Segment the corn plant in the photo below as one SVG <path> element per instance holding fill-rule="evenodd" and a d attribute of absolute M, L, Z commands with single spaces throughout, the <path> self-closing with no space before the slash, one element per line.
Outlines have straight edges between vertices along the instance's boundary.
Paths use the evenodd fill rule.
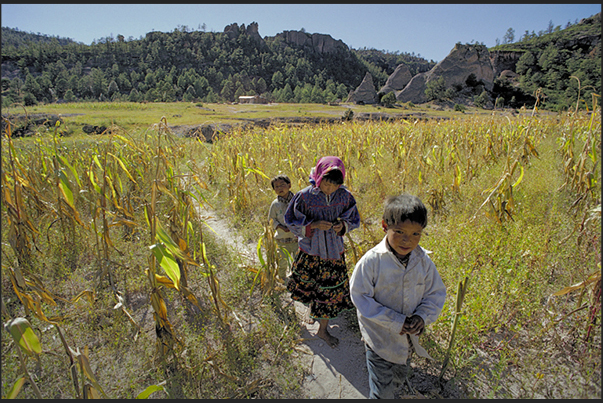
<path fill-rule="evenodd" d="M 257 255 L 261 265 L 260 269 L 255 270 L 254 285 L 259 281 L 263 295 L 271 295 L 274 290 L 276 282 L 276 276 L 278 269 L 278 262 L 277 251 L 278 245 L 276 240 L 274 237 L 274 232 L 271 219 L 270 221 L 265 223 L 263 233 L 259 238 L 257 245 Z M 265 252 L 265 259 L 262 251 L 262 245 Z M 253 292 L 253 286 L 250 291 Z"/>
<path fill-rule="evenodd" d="M 74 387 L 76 398 L 95 396 L 99 393 L 107 399 L 107 396 L 93 374 L 89 363 L 87 346 L 82 354 L 77 346 L 74 351 L 67 343 L 60 325 L 61 317 L 47 317 L 42 308 L 42 304 L 56 305 L 55 299 L 59 299 L 67 303 L 73 303 L 88 293 L 82 292 L 71 301 L 52 295 L 44 286 L 41 280 L 31 273 L 28 279 L 18 267 L 9 268 L 2 266 L 8 271 L 15 293 L 25 308 L 26 316 L 32 315 L 42 321 L 53 325 L 56 329 L 70 363 L 71 377 Z M 35 347 L 37 343 L 39 349 L 39 341 L 27 330 L 32 328 L 25 318 L 15 318 L 5 326 L 19 345 L 28 355 L 32 356 L 31 351 L 36 352 L 35 358 L 39 361 L 39 353 Z M 30 380 L 38 397 L 42 398 L 38 389 L 33 382 L 27 371 L 25 361 L 18 350 L 21 363 L 26 375 Z M 80 390 L 76 368 L 76 363 L 80 367 L 82 382 L 82 390 Z M 13 389 L 13 393 L 18 393 L 17 386 L 22 384 L 19 380 Z M 86 383 L 85 379 L 89 380 L 92 384 Z"/>
<path fill-rule="evenodd" d="M 496 219 L 500 224 L 508 220 L 513 220 L 513 216 L 515 209 L 515 204 L 513 196 L 513 189 L 522 182 L 524 173 L 523 166 L 519 165 L 518 159 L 511 166 L 508 161 L 504 172 L 502 176 L 492 188 L 485 192 L 490 192 L 486 199 L 478 209 L 478 211 L 485 205 L 489 203 L 492 211 L 490 215 Z M 518 178 L 514 181 L 513 176 L 517 167 L 519 166 L 521 172 Z M 476 212 L 472 219 L 476 219 L 477 211 Z"/>
<path fill-rule="evenodd" d="M 17 256 L 20 266 L 31 268 L 33 265 L 31 253 L 32 243 L 35 242 L 35 236 L 39 231 L 29 217 L 28 210 L 25 204 L 23 195 L 24 189 L 30 189 L 25 168 L 20 163 L 16 156 L 16 151 L 12 139 L 11 122 L 5 119 L 7 125 L 8 155 L 8 164 L 10 171 L 2 170 L 2 204 L 8 210 L 7 219 L 9 227 L 8 237 L 9 243 Z M 38 196 L 34 188 L 31 193 L 37 198 Z"/>
<path fill-rule="evenodd" d="M 445 372 L 448 366 L 452 349 L 454 345 L 457 330 L 460 317 L 463 313 L 462 306 L 464 298 L 467 292 L 469 278 L 467 277 L 463 280 L 459 281 L 457 292 L 455 309 L 450 338 L 441 371 L 439 377 L 439 382 L 441 383 Z"/>

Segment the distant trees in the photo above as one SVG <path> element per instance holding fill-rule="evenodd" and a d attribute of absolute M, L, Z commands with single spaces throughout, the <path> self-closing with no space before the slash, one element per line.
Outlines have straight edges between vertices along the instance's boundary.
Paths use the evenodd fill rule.
<path fill-rule="evenodd" d="M 349 92 L 361 82 L 366 72 L 370 73 L 376 88 L 380 88 L 398 65 L 405 64 L 413 75 L 428 71 L 436 64 L 423 59 L 418 55 L 369 49 L 341 50 L 322 54 L 310 47 L 299 47 L 285 42 L 279 37 L 266 38 L 262 44 L 240 30 L 233 39 L 224 33 L 195 31 L 183 26 L 170 33 L 152 32 L 138 39 L 126 38 L 121 35 L 101 39 L 90 45 L 2 28 L 2 71 L 5 76 L 2 80 L 2 107 L 20 103 L 31 105 L 59 101 L 175 101 L 198 102 L 236 101 L 239 95 L 257 94 L 278 102 L 328 102 L 347 99 Z M 503 79 L 496 79 L 495 88 L 505 105 L 524 102 L 540 87 L 547 95 L 544 106 L 575 104 L 578 92 L 575 77 L 581 82 L 581 97 L 590 103 L 590 92 L 601 88 L 601 68 L 600 47 L 589 47 L 575 38 L 601 35 L 600 23 L 567 25 L 566 31 L 554 26 L 551 21 L 545 33 L 525 32 L 520 42 L 511 44 L 515 39 L 515 31 L 510 27 L 503 39 L 503 46 L 497 39 L 497 48 L 511 46 L 516 51 L 524 53 L 516 64 L 516 71 L 520 76 L 512 86 Z M 461 94 L 462 88 L 446 88 L 442 78 L 428 82 L 426 97 L 431 100 L 451 99 Z M 464 95 L 478 98 L 484 87 L 468 78 Z"/>
<path fill-rule="evenodd" d="M 276 38 L 266 38 L 264 44 L 256 41 L 242 30 L 232 39 L 222 33 L 193 31 L 184 25 L 170 33 L 152 32 L 137 40 L 119 35 L 98 40 L 90 46 L 71 42 L 44 41 L 45 36 L 28 34 L 6 28 L 2 29 L 2 49 L 3 71 L 20 72 L 20 76 L 7 78 L 2 93 L 3 106 L 22 101 L 27 93 L 27 103 L 52 102 L 60 99 L 74 101 L 121 100 L 142 101 L 235 101 L 239 95 L 257 94 L 287 102 L 325 102 L 346 97 L 349 91 L 360 83 L 367 70 L 365 62 L 353 51 L 340 51 L 321 54 L 310 48 L 295 47 Z"/>

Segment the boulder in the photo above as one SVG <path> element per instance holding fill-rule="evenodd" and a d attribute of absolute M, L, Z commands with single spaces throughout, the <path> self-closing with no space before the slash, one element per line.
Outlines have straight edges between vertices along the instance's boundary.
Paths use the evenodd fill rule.
<path fill-rule="evenodd" d="M 422 103 L 427 102 L 427 98 L 424 93 L 427 85 L 430 81 L 443 77 L 446 88 L 458 85 L 465 88 L 467 79 L 472 73 L 476 80 L 482 82 L 486 90 L 492 91 L 494 83 L 494 72 L 489 52 L 486 46 L 482 45 L 474 45 L 457 43 L 449 55 L 435 66 L 428 72 L 419 74 L 413 77 L 404 89 L 395 92 L 396 98 L 399 102 L 405 102 Z"/>
<path fill-rule="evenodd" d="M 394 91 L 396 96 L 396 100 L 402 102 L 411 102 L 419 104 L 428 101 L 424 93 L 426 88 L 426 84 L 428 76 L 428 73 L 419 73 L 413 77 L 403 90 L 399 91 Z"/>
<path fill-rule="evenodd" d="M 400 91 L 410 82 L 412 78 L 412 74 L 408 68 L 405 64 L 401 64 L 396 67 L 394 72 L 389 76 L 384 86 L 380 89 L 379 93 L 386 94 L 393 91 Z"/>
<path fill-rule="evenodd" d="M 377 93 L 374 86 L 371 74 L 367 72 L 361 84 L 354 91 L 350 93 L 346 102 L 351 102 L 365 104 L 374 104 L 378 102 L 378 98 Z"/>

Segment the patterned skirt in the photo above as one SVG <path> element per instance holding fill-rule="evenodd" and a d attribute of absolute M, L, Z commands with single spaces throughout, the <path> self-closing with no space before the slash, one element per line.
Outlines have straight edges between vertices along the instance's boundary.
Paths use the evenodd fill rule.
<path fill-rule="evenodd" d="M 310 317 L 314 319 L 329 319 L 337 317 L 343 311 L 355 308 L 350 298 L 349 280 L 344 254 L 340 260 L 323 259 L 318 256 L 313 256 L 299 250 L 292 267 L 287 287 L 292 299 L 300 302 L 310 307 Z"/>

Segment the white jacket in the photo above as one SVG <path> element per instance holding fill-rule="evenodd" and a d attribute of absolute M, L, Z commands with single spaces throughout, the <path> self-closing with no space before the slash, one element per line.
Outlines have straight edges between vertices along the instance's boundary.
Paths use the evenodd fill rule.
<path fill-rule="evenodd" d="M 444 305 L 446 294 L 446 289 L 435 265 L 421 246 L 417 246 L 411 253 L 406 269 L 388 248 L 385 239 L 366 253 L 357 263 L 350 279 L 351 299 L 356 307 L 362 338 L 382 359 L 399 364 L 406 364 L 409 348 L 408 338 L 400 332 L 407 316 L 420 315 L 427 326 L 437 319 Z M 409 335 L 418 355 L 431 359 L 426 351 L 420 346 L 416 335 Z"/>

